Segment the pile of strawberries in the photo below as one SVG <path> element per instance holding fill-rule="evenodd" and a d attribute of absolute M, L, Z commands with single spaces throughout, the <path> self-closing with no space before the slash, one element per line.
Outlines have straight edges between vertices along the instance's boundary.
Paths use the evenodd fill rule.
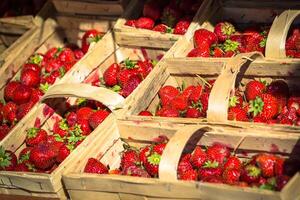
<path fill-rule="evenodd" d="M 50 49 L 44 54 L 39 53 L 32 55 L 22 67 L 21 70 L 20 77 L 15 80 L 9 82 L 4 89 L 4 98 L 0 104 L 0 141 L 4 138 L 12 127 L 25 116 L 38 101 L 42 95 L 46 92 L 49 86 L 55 83 L 56 79 L 63 77 L 66 72 L 70 70 L 75 63 L 81 58 L 82 58 L 87 51 L 91 42 L 95 42 L 100 38 L 100 33 L 95 30 L 91 30 L 86 32 L 82 39 L 82 48 L 72 45 L 61 48 L 54 47 Z"/>
<path fill-rule="evenodd" d="M 300 58 L 300 29 L 296 28 L 294 29 L 293 29 L 291 33 L 287 39 L 286 42 L 285 46 L 286 52 L 286 56 L 293 58 Z"/>
<path fill-rule="evenodd" d="M 185 88 L 176 88 L 170 85 L 167 85 L 161 88 L 158 93 L 160 98 L 160 105 L 156 111 L 155 116 L 166 117 L 180 117 L 193 118 L 206 117 L 206 113 L 208 108 L 208 101 L 211 89 L 213 85 L 215 80 L 209 80 L 204 86 L 200 85 L 191 85 Z M 140 112 L 139 115 L 144 116 L 150 116 L 154 115 L 150 112 L 145 110 Z"/>
<path fill-rule="evenodd" d="M 295 167 L 288 172 L 287 166 L 292 164 L 291 162 L 287 162 L 283 157 L 271 154 L 265 153 L 256 154 L 247 160 L 242 160 L 236 156 L 232 155 L 229 148 L 224 145 L 219 143 L 216 143 L 211 146 L 207 147 L 205 152 L 200 146 L 197 146 L 192 153 L 183 154 L 178 165 L 177 171 L 178 173 L 178 179 L 189 181 L 200 181 L 214 183 L 221 183 L 245 187 L 258 187 L 264 189 L 275 190 L 280 191 L 289 180 L 290 178 L 287 173 L 292 174 L 296 171 Z M 111 170 L 97 159 L 93 158 L 89 158 L 84 170 L 86 173 L 109 174 L 114 174 L 125 175 L 150 178 L 148 177 L 156 178 L 159 176 L 158 171 L 162 153 L 166 145 L 165 141 L 160 143 L 146 146 L 139 149 L 126 145 L 125 144 L 125 149 L 121 154 L 120 168 Z"/>
<path fill-rule="evenodd" d="M 289 86 L 285 81 L 281 80 L 274 80 L 269 84 L 260 81 L 254 80 L 250 80 L 246 85 L 242 93 L 243 88 L 241 87 L 235 90 L 233 95 L 230 98 L 228 113 L 228 119 L 230 120 L 259 122 L 272 124 L 276 123 L 290 125 L 300 125 L 300 97 L 290 94 Z"/>
<path fill-rule="evenodd" d="M 164 33 L 171 33 L 175 34 L 184 35 L 189 27 L 194 15 L 196 13 L 202 2 L 201 0 L 163 0 L 161 1 L 149 0 L 144 4 L 143 11 L 143 16 L 137 19 L 131 20 L 126 21 L 125 25 L 134 27 L 138 28 L 147 29 Z"/>
<path fill-rule="evenodd" d="M 147 76 L 152 70 L 156 62 L 151 60 L 146 60 L 142 61 L 142 60 L 135 61 L 127 59 L 120 64 L 116 63 L 111 64 L 105 71 L 103 75 L 103 81 L 98 79 L 91 85 L 98 86 L 102 86 L 110 89 L 116 92 L 125 97 L 129 96 L 134 90 Z"/>
<path fill-rule="evenodd" d="M 84 103 L 81 101 L 79 106 L 70 107 L 65 114 L 65 118 L 57 119 L 53 126 L 52 133 L 48 134 L 46 130 L 36 127 L 31 128 L 27 130 L 27 135 L 25 140 L 26 146 L 19 154 L 18 160 L 14 153 L 10 151 L 6 151 L 0 146 L 0 170 L 11 171 L 39 172 L 42 173 L 51 173 L 69 155 L 99 124 L 101 124 L 110 113 L 101 103 L 89 100 Z"/>
<path fill-rule="evenodd" d="M 198 29 L 194 34 L 194 48 L 188 53 L 187 57 L 231 57 L 239 53 L 258 51 L 264 54 L 268 31 L 260 27 L 253 27 L 245 29 L 242 33 L 238 32 L 232 24 L 228 22 L 220 22 L 214 27 L 214 32 L 204 29 Z"/>

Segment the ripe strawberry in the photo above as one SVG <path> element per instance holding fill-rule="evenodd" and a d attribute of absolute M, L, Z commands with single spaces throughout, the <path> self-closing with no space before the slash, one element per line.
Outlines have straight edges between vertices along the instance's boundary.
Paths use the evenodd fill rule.
<path fill-rule="evenodd" d="M 136 76 L 138 76 L 138 70 L 136 69 L 125 69 L 121 70 L 118 74 L 117 78 L 119 85 L 120 85 L 124 87 L 128 81 L 129 81 L 131 77 Z"/>
<path fill-rule="evenodd" d="M 278 113 L 278 103 L 276 98 L 269 94 L 263 94 L 259 97 L 255 97 L 257 98 L 253 101 L 250 101 L 250 108 L 248 112 L 253 112 L 253 115 L 254 117 L 258 115 L 267 120 L 271 119 L 277 115 Z"/>
<path fill-rule="evenodd" d="M 205 162 L 203 167 L 199 169 L 198 173 L 200 180 L 207 178 L 205 177 L 216 176 L 221 176 L 222 174 L 222 170 L 218 163 L 219 162 L 215 162 L 207 161 Z"/>
<path fill-rule="evenodd" d="M 226 159 L 228 159 L 230 155 L 230 151 L 229 148 L 222 144 L 217 143 L 209 147 L 208 148 L 206 152 L 207 154 L 208 160 L 213 162 L 214 161 L 218 162 L 220 166 L 221 165 L 222 165 Z"/>
<path fill-rule="evenodd" d="M 235 157 L 236 156 L 232 156 L 230 157 L 229 157 L 223 167 L 224 169 L 228 169 L 232 168 L 235 169 L 240 170 L 242 166 L 242 164 L 239 158 Z"/>
<path fill-rule="evenodd" d="M 108 111 L 104 110 L 99 110 L 90 115 L 89 119 L 88 120 L 88 121 L 90 125 L 93 129 L 96 129 L 99 124 L 101 124 L 110 113 Z"/>
<path fill-rule="evenodd" d="M 135 25 L 136 28 L 150 29 L 149 30 L 153 29 L 155 21 L 154 23 L 153 19 L 146 17 L 140 17 L 140 18 L 136 20 Z"/>
<path fill-rule="evenodd" d="M 71 112 L 66 115 L 66 120 L 69 127 L 71 127 L 75 125 L 77 121 L 77 114 L 75 112 Z"/>
<path fill-rule="evenodd" d="M 80 132 L 83 136 L 85 136 L 89 135 L 92 131 L 90 125 L 89 120 L 85 120 L 81 119 L 77 121 L 78 125 L 78 127 L 72 127 L 70 128 L 71 132 L 74 128 L 76 129 L 80 129 L 79 133 Z"/>
<path fill-rule="evenodd" d="M 59 152 L 57 151 L 61 148 L 60 147 L 64 145 L 64 141 L 63 138 L 62 138 L 57 134 L 53 135 L 48 135 L 47 139 L 47 143 L 54 149 L 57 149 L 54 151 L 56 151 Z"/>
<path fill-rule="evenodd" d="M 156 153 L 160 155 L 162 155 L 164 148 L 165 150 L 166 144 L 167 143 L 160 143 L 155 145 L 154 145 L 152 149 L 152 153 Z"/>
<path fill-rule="evenodd" d="M 236 53 L 233 51 L 227 51 L 226 53 L 225 51 L 224 57 L 233 57 Z"/>
<path fill-rule="evenodd" d="M 196 86 L 192 93 L 190 94 L 189 99 L 191 102 L 196 103 L 199 101 L 201 96 L 203 92 L 203 89 L 201 85 L 197 85 L 199 86 Z"/>
<path fill-rule="evenodd" d="M 287 105 L 288 109 L 295 108 L 296 111 L 298 116 L 300 116 L 300 97 L 297 97 L 293 96 L 289 98 L 288 101 Z"/>
<path fill-rule="evenodd" d="M 163 87 L 158 91 L 160 92 L 158 92 L 161 102 L 162 106 L 165 106 L 179 94 L 179 93 L 178 89 L 172 86 L 168 85 Z"/>
<path fill-rule="evenodd" d="M 239 181 L 240 175 L 240 170 L 233 168 L 229 168 L 225 169 L 222 175 L 224 182 L 231 185 L 237 183 Z"/>
<path fill-rule="evenodd" d="M 228 111 L 228 120 L 241 121 L 249 121 L 247 114 L 247 113 L 244 108 L 238 107 L 230 107 Z"/>
<path fill-rule="evenodd" d="M 178 172 L 179 177 L 185 173 L 185 172 L 193 169 L 193 167 L 191 163 L 190 162 L 190 156 L 192 155 L 188 154 L 187 154 L 188 156 L 182 158 L 179 163 L 178 166 L 177 170 Z"/>
<path fill-rule="evenodd" d="M 80 119 L 86 120 L 90 119 L 89 118 L 94 112 L 91 108 L 87 107 L 83 107 L 81 108 L 76 111 L 77 119 L 78 120 L 82 120 Z"/>
<path fill-rule="evenodd" d="M 64 65 L 63 62 L 56 58 L 53 58 L 49 59 L 46 63 L 44 68 L 47 73 L 51 73 L 52 71 L 57 70 L 62 66 Z"/>
<path fill-rule="evenodd" d="M 73 52 L 76 60 L 80 60 L 84 55 L 84 52 L 80 49 L 74 49 Z"/>
<path fill-rule="evenodd" d="M 188 106 L 188 99 L 181 95 L 176 96 L 172 101 L 171 99 L 170 105 L 172 108 L 177 110 L 182 111 L 186 110 Z"/>
<path fill-rule="evenodd" d="M 246 84 L 245 93 L 246 98 L 248 101 L 253 100 L 258 96 L 260 96 L 263 92 L 264 94 L 264 92 L 266 88 L 264 84 L 258 81 L 254 80 L 252 81 L 251 81 Z"/>
<path fill-rule="evenodd" d="M 198 29 L 194 34 L 194 41 L 195 47 L 198 47 L 205 46 L 209 49 L 211 45 L 216 44 L 218 42 L 218 38 L 216 34 L 212 32 L 205 29 Z"/>
<path fill-rule="evenodd" d="M 187 57 L 210 57 L 210 50 L 209 46 L 205 45 L 198 47 L 191 50 L 187 55 Z"/>
<path fill-rule="evenodd" d="M 147 111 L 142 111 L 137 115 L 142 116 L 153 116 L 153 114 L 151 112 Z"/>
<path fill-rule="evenodd" d="M 16 117 L 16 115 L 17 105 L 13 102 L 9 102 L 2 108 L 2 112 L 4 119 L 5 119 L 11 123 L 12 125 L 14 121 Z"/>
<path fill-rule="evenodd" d="M 179 9 L 175 7 L 170 4 L 168 6 L 164 7 L 162 14 L 161 21 L 162 19 L 162 22 L 170 27 L 174 27 L 174 26 L 178 21 L 180 18 L 182 14 L 180 10 Z"/>
<path fill-rule="evenodd" d="M 262 175 L 266 178 L 273 177 L 274 175 L 274 168 L 276 160 L 276 156 L 269 154 L 259 154 L 258 156 L 257 154 L 256 160 L 255 158 L 258 167 L 261 169 L 262 173 Z"/>
<path fill-rule="evenodd" d="M 140 167 L 141 166 L 132 165 L 130 166 L 126 167 L 128 168 L 123 169 L 121 173 L 122 175 L 126 175 L 140 177 L 150 178 L 150 176 L 147 171 Z"/>
<path fill-rule="evenodd" d="M 190 181 L 196 181 L 197 179 L 197 177 L 198 175 L 196 170 L 192 169 L 193 170 L 189 170 L 183 173 L 180 177 L 181 180 Z"/>
<path fill-rule="evenodd" d="M 62 145 L 59 150 L 58 153 L 57 157 L 56 158 L 56 162 L 60 163 L 64 161 L 68 156 L 74 148 L 72 145 Z"/>
<path fill-rule="evenodd" d="M 18 163 L 15 168 L 14 171 L 25 172 L 35 172 L 36 170 L 32 164 L 27 162 L 28 163 Z"/>
<path fill-rule="evenodd" d="M 254 165 L 250 165 L 252 164 L 248 165 L 247 165 L 242 169 L 241 174 L 241 180 L 247 182 L 249 184 L 257 183 L 259 181 L 261 174 L 261 170 L 257 167 Z"/>
<path fill-rule="evenodd" d="M 41 90 L 32 88 L 31 99 L 30 97 L 30 102 L 34 104 L 38 102 L 43 95 L 43 92 Z"/>
<path fill-rule="evenodd" d="M 84 172 L 87 173 L 105 174 L 109 173 L 108 172 L 108 168 L 102 163 L 98 160 L 94 158 L 89 158 L 87 163 L 84 169 Z"/>
<path fill-rule="evenodd" d="M 133 27 L 137 27 L 134 25 L 136 24 L 136 20 L 127 20 L 125 24 L 125 25 Z"/>
<path fill-rule="evenodd" d="M 82 38 L 81 43 L 81 49 L 84 54 L 86 54 L 87 53 L 91 43 L 96 42 L 97 42 L 102 38 L 101 33 L 94 29 L 93 29 L 86 31 Z"/>
<path fill-rule="evenodd" d="M 276 155 L 276 159 L 274 167 L 274 173 L 276 176 L 280 176 L 283 175 L 284 171 L 285 163 L 285 159 L 281 157 L 277 156 Z"/>
<path fill-rule="evenodd" d="M 27 69 L 29 70 L 23 70 L 20 77 L 20 80 L 22 84 L 30 87 L 35 87 L 39 85 L 40 81 L 39 72 L 33 70 Z"/>
<path fill-rule="evenodd" d="M 29 63 L 25 63 L 22 68 L 22 73 L 27 70 L 31 70 L 37 72 L 39 75 L 41 71 L 41 67 L 37 64 Z"/>
<path fill-rule="evenodd" d="M 6 150 L 2 147 L 0 147 L 0 171 L 13 171 L 15 167 L 17 164 L 17 158 L 15 154 L 13 152 Z"/>
<path fill-rule="evenodd" d="M 133 150 L 129 150 L 131 149 L 127 150 L 126 149 L 123 153 L 122 151 L 121 164 L 122 165 L 120 165 L 123 170 L 128 167 L 130 166 L 137 165 L 140 163 L 139 156 L 137 152 Z"/>
<path fill-rule="evenodd" d="M 27 130 L 26 143 L 29 146 L 34 146 L 42 142 L 47 140 L 47 135 L 48 135 L 46 131 L 43 129 L 35 128 L 31 128 Z"/>
<path fill-rule="evenodd" d="M 157 4 L 158 3 L 154 1 L 150 1 L 146 3 L 145 2 L 143 9 L 143 16 L 151 18 L 154 20 L 158 20 L 161 16 L 161 7 Z"/>
<path fill-rule="evenodd" d="M 257 32 L 254 32 L 250 34 L 249 33 L 245 34 L 246 52 L 259 51 L 264 54 L 266 42 L 266 37 Z"/>
<path fill-rule="evenodd" d="M 1 125 L 0 126 L 0 141 L 5 138 L 5 137 L 9 132 L 10 128 L 5 124 Z"/>
<path fill-rule="evenodd" d="M 147 157 L 150 155 L 151 151 L 151 146 L 146 146 L 140 149 L 139 158 L 143 165 L 147 160 Z"/>
<path fill-rule="evenodd" d="M 180 20 L 179 20 L 175 26 L 173 33 L 176 34 L 180 35 L 184 35 L 187 31 L 189 27 L 191 22 L 190 20 L 182 19 Z"/>
<path fill-rule="evenodd" d="M 190 161 L 193 166 L 197 168 L 201 168 L 204 163 L 205 163 L 207 158 L 206 153 L 200 148 L 202 147 L 197 146 L 196 147 L 191 157 Z"/>
<path fill-rule="evenodd" d="M 197 108 L 193 108 L 189 107 L 186 112 L 185 117 L 188 118 L 198 118 L 202 116 L 202 115 L 201 111 Z"/>
<path fill-rule="evenodd" d="M 202 182 L 217 183 L 223 183 L 223 178 L 220 176 L 208 176 L 210 175 L 207 176 L 202 178 L 201 180 Z"/>
<path fill-rule="evenodd" d="M 30 153 L 33 147 L 26 147 L 19 153 L 18 162 L 20 163 L 24 162 L 28 162 L 30 158 Z"/>
<path fill-rule="evenodd" d="M 55 47 L 51 48 L 45 53 L 45 56 L 47 59 L 56 58 L 61 51 L 62 51 L 62 48 L 58 48 Z"/>
<path fill-rule="evenodd" d="M 202 107 L 201 111 L 203 116 L 206 116 L 206 114 L 208 107 L 209 94 L 210 95 L 208 92 L 205 92 L 201 94 L 200 98 L 200 102 L 202 106 Z"/>
<path fill-rule="evenodd" d="M 37 145 L 31 150 L 30 157 L 30 161 L 38 168 L 43 170 L 50 169 L 55 163 L 55 159 L 57 155 L 57 150 L 51 147 L 52 146 L 45 142 L 42 142 Z"/>
<path fill-rule="evenodd" d="M 34 105 L 34 103 L 32 102 L 29 102 L 19 105 L 16 111 L 15 116 L 18 121 L 20 121 L 28 112 L 29 114 L 29 112 Z"/>
<path fill-rule="evenodd" d="M 31 88 L 25 85 L 19 85 L 14 91 L 13 95 L 13 99 L 14 103 L 19 104 L 19 105 L 25 103 L 26 103 L 30 100 L 31 92 L 32 92 Z"/>
<path fill-rule="evenodd" d="M 182 94 L 181 95 L 188 99 L 189 99 L 190 95 L 192 95 L 196 89 L 196 86 L 191 85 L 189 86 L 183 90 Z"/>
<path fill-rule="evenodd" d="M 12 100 L 13 98 L 13 96 L 15 89 L 21 85 L 20 82 L 16 81 L 12 81 L 10 82 L 5 86 L 4 93 L 4 97 L 6 101 Z"/>
<path fill-rule="evenodd" d="M 135 75 L 136 76 L 131 76 L 127 82 L 125 84 L 120 92 L 120 94 L 124 97 L 128 97 L 138 86 L 141 82 L 141 80 L 139 76 Z"/>
<path fill-rule="evenodd" d="M 215 47 L 213 50 L 212 56 L 215 57 L 223 57 L 224 55 L 224 51 L 219 47 Z"/>
<path fill-rule="evenodd" d="M 231 23 L 227 22 L 221 22 L 217 24 L 214 29 L 214 33 L 217 35 L 218 39 L 220 42 L 224 42 L 227 39 L 233 34 L 236 32 L 235 28 Z"/>
<path fill-rule="evenodd" d="M 63 49 L 59 54 L 58 59 L 64 63 L 72 62 L 75 61 L 75 56 L 73 51 L 69 48 L 63 48 Z"/>
<path fill-rule="evenodd" d="M 53 134 L 57 134 L 61 137 L 63 138 L 69 134 L 68 131 L 69 128 L 66 122 L 66 120 L 62 119 L 63 120 L 56 121 L 53 126 Z"/>
<path fill-rule="evenodd" d="M 121 173 L 122 172 L 118 169 L 113 169 L 115 170 L 109 170 L 109 172 L 108 173 L 112 175 L 120 175 Z"/>
<path fill-rule="evenodd" d="M 151 30 L 163 33 L 172 33 L 172 29 L 167 26 L 164 24 L 159 24 L 155 26 L 153 26 L 155 27 Z"/>
<path fill-rule="evenodd" d="M 204 90 L 205 91 L 203 92 L 210 93 L 213 86 L 216 80 L 215 79 L 212 79 L 207 81 L 208 83 L 209 84 L 205 84 Z"/>
<path fill-rule="evenodd" d="M 178 110 L 172 108 L 164 107 L 162 108 L 161 109 L 156 111 L 156 116 L 165 117 L 179 117 L 180 114 Z"/>
<path fill-rule="evenodd" d="M 147 157 L 146 163 L 145 161 L 144 166 L 146 170 L 151 176 L 156 177 L 158 176 L 158 169 L 161 158 L 161 155 L 155 152 L 151 154 Z"/>
<path fill-rule="evenodd" d="M 111 66 L 106 69 L 103 75 L 103 78 L 106 85 L 107 86 L 111 87 L 117 84 L 118 83 L 117 76 L 120 71 L 120 67 L 117 63 L 113 63 Z"/>
<path fill-rule="evenodd" d="M 152 70 L 154 66 L 152 62 L 150 61 L 152 60 L 147 60 L 143 61 L 138 61 L 137 64 L 138 67 L 137 72 L 141 75 L 144 80 L 147 76 Z"/>

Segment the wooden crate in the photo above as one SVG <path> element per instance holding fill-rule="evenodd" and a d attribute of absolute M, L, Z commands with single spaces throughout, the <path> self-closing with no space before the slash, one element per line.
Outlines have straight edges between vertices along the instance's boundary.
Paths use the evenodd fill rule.
<path fill-rule="evenodd" d="M 296 156 L 299 149 L 299 136 L 291 135 L 288 137 L 278 134 L 271 135 L 263 130 L 247 129 L 243 129 L 228 127 L 220 127 L 205 125 L 189 126 L 181 127 L 174 125 L 161 126 L 160 124 L 143 122 L 139 123 L 132 121 L 121 121 L 112 125 L 108 131 L 115 139 L 108 148 L 100 143 L 83 156 L 82 160 L 78 165 L 74 166 L 70 173 L 63 176 L 63 179 L 69 194 L 72 199 L 82 199 L 83 197 L 95 200 L 114 199 L 118 200 L 133 199 L 199 199 L 203 200 L 216 199 L 243 199 L 247 200 L 260 199 L 270 200 L 291 199 L 298 199 L 300 194 L 298 189 L 300 185 L 300 174 L 296 173 L 294 176 L 281 192 L 276 192 L 252 188 L 244 188 L 220 184 L 177 180 L 177 166 L 181 155 L 183 151 L 187 152 L 185 146 L 192 147 L 195 143 L 206 146 L 211 145 L 216 142 L 227 144 L 235 150 L 237 156 L 242 157 L 247 157 L 259 152 L 284 153 L 288 157 Z M 124 140 L 130 144 L 139 148 L 143 146 L 148 145 L 150 141 L 162 135 L 166 136 L 170 139 L 163 153 L 159 168 L 159 179 L 135 177 L 118 175 L 104 175 L 83 173 L 84 167 L 89 157 L 97 158 L 112 169 L 118 168 L 120 164 L 120 152 L 124 150 L 123 145 Z M 278 146 L 276 152 L 272 152 L 271 148 L 272 144 Z M 192 136 L 194 141 L 189 141 Z"/>
<path fill-rule="evenodd" d="M 65 110 L 65 102 L 69 102 L 72 106 L 77 98 L 84 98 L 98 101 L 104 104 L 114 112 L 114 109 L 118 106 L 122 106 L 124 98 L 117 94 L 107 89 L 88 85 L 86 84 L 76 84 L 59 84 L 50 88 L 48 92 L 43 97 L 42 101 L 45 102 L 38 105 L 35 113 L 23 124 L 19 131 L 12 134 L 7 137 L 1 142 L 1 146 L 18 154 L 25 146 L 26 130 L 32 127 L 40 127 L 47 131 L 50 135 L 52 133 L 53 124 L 62 117 L 58 114 Z M 0 195 L 5 194 L 31 196 L 65 199 L 67 198 L 61 179 L 63 173 L 68 172 L 71 166 L 80 161 L 82 155 L 89 151 L 96 141 L 104 141 L 110 137 L 109 135 L 103 135 L 100 131 L 111 126 L 112 122 L 114 119 L 113 114 L 111 114 L 75 149 L 71 153 L 52 173 L 48 174 L 43 173 L 23 172 L 18 172 L 0 171 Z M 66 100 L 61 98 L 63 97 L 71 97 Z M 53 107 L 47 106 L 51 104 Z"/>
<path fill-rule="evenodd" d="M 123 14 L 130 0 L 86 0 L 82 1 L 78 0 L 53 0 L 54 5 L 57 11 L 61 13 L 71 14 L 90 15 L 115 16 L 119 16 Z"/>
<path fill-rule="evenodd" d="M 260 1 L 260 3 L 253 1 L 219 0 L 207 0 L 203 2 L 206 6 L 201 13 L 193 30 L 190 30 L 189 34 L 177 41 L 174 45 L 170 50 L 170 55 L 175 58 L 185 58 L 190 51 L 194 48 L 194 44 L 193 37 L 195 31 L 201 28 L 204 28 L 208 30 L 213 31 L 216 24 L 220 22 L 225 21 L 231 22 L 238 27 L 244 28 L 254 23 L 271 26 L 273 21 L 278 14 L 282 13 L 286 9 L 300 7 L 300 2 L 290 1 L 285 2 L 279 1 Z M 212 58 L 204 58 L 202 59 L 215 60 L 227 61 L 229 58 Z M 185 61 L 190 62 L 199 58 L 189 58 Z M 273 59 L 267 59 L 272 61 Z"/>
<path fill-rule="evenodd" d="M 227 120 L 228 101 L 230 92 L 235 83 L 237 73 L 239 82 L 243 78 L 243 82 L 247 82 L 247 80 L 255 78 L 257 79 L 261 78 L 266 80 L 275 79 L 285 79 L 288 83 L 293 92 L 299 85 L 299 63 L 290 64 L 286 63 L 271 62 L 267 62 L 260 56 L 255 53 L 239 54 L 227 62 L 215 61 L 204 59 L 193 61 L 193 65 L 185 64 L 179 62 L 175 59 L 166 58 L 160 63 L 158 68 L 150 74 L 141 87 L 139 87 L 134 95 L 133 100 L 130 104 L 130 107 L 126 109 L 126 113 L 118 116 L 119 119 L 138 121 L 149 121 L 153 120 L 158 122 L 186 124 L 200 124 L 204 122 L 208 122 L 216 124 L 228 124 L 241 127 L 258 127 L 270 130 L 270 132 L 275 131 L 279 131 L 296 133 L 300 134 L 300 127 L 275 124 L 270 125 L 258 123 L 231 121 Z M 159 104 L 159 99 L 158 92 L 160 88 L 166 85 L 171 85 L 175 87 L 180 87 L 184 81 L 186 86 L 204 83 L 197 77 L 199 76 L 207 80 L 214 79 L 220 79 L 219 84 L 213 86 L 212 92 L 216 91 L 210 96 L 207 114 L 207 118 L 176 118 L 152 116 L 138 116 L 140 111 L 147 110 L 154 114 Z M 250 61 L 244 58 L 248 58 L 254 61 L 249 65 Z M 226 77 L 226 82 L 222 79 Z M 218 75 L 225 74 L 221 77 Z M 169 56 L 169 51 L 166 56 Z"/>
<path fill-rule="evenodd" d="M 266 49 L 266 58 L 271 59 L 280 59 L 281 62 L 287 61 L 294 60 L 299 62 L 299 58 L 286 58 L 285 45 L 288 33 L 290 29 L 290 27 L 295 21 L 300 22 L 295 19 L 299 16 L 300 12 L 299 10 L 285 10 L 281 15 L 276 17 L 271 27 L 269 34 L 269 39 L 267 40 Z"/>
<path fill-rule="evenodd" d="M 138 18 L 141 14 L 143 10 L 143 6 L 145 2 L 144 0 L 140 1 L 141 0 L 132 0 L 128 6 L 125 12 L 122 17 L 118 19 L 114 28 L 115 36 L 116 40 L 118 44 L 149 47 L 169 49 L 178 40 L 184 36 L 180 35 L 166 33 L 162 33 L 150 30 L 143 29 L 139 29 L 124 25 L 127 19 L 134 19 Z M 198 21 L 198 17 L 199 17 L 205 5 L 204 2 L 198 10 L 186 34 L 188 34 L 189 30 L 193 30 L 196 25 L 195 21 Z"/>

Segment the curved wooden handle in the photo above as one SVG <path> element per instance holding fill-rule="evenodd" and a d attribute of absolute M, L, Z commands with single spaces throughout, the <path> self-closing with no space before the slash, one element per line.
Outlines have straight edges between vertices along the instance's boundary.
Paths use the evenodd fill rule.
<path fill-rule="evenodd" d="M 42 98 L 41 101 L 43 101 L 50 98 L 69 97 L 73 97 L 84 98 L 95 100 L 100 102 L 106 106 L 112 111 L 116 109 L 121 108 L 124 106 L 124 97 L 123 97 L 117 93 L 105 88 L 92 86 L 88 84 L 81 84 L 73 83 L 71 84 L 61 84 L 55 85 L 49 88 L 49 89 L 46 93 Z"/>
<path fill-rule="evenodd" d="M 266 58 L 286 58 L 285 46 L 287 35 L 291 25 L 296 17 L 300 14 L 300 10 L 285 10 L 280 16 L 275 18 L 269 32 L 267 41 L 266 45 L 266 49 L 265 52 Z"/>
<path fill-rule="evenodd" d="M 237 75 L 240 71 L 240 69 L 243 65 L 249 61 L 254 61 L 251 59 L 255 59 L 258 57 L 263 57 L 262 53 L 256 52 L 247 53 L 239 54 L 231 59 L 227 62 L 225 67 L 215 82 L 210 94 L 207 113 L 207 120 L 210 122 L 226 122 L 228 117 L 228 105 L 231 92 L 235 88 L 235 84 Z"/>
<path fill-rule="evenodd" d="M 193 126 L 186 126 L 177 131 L 174 136 L 170 139 L 165 148 L 161 157 L 161 160 L 159 166 L 159 179 L 161 180 L 168 181 L 172 181 L 177 180 L 177 169 L 180 158 L 185 146 L 192 136 L 197 133 L 197 134 L 201 134 L 201 138 L 206 132 L 212 131 L 215 129 L 210 126 L 203 126 L 195 125 Z"/>

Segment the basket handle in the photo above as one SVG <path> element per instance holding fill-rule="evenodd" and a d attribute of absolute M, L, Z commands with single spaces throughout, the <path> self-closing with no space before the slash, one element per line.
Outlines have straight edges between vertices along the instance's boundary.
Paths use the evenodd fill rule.
<path fill-rule="evenodd" d="M 70 97 L 85 98 L 98 101 L 105 105 L 106 106 L 112 111 L 117 110 L 115 109 L 123 108 L 124 104 L 124 97 L 123 97 L 117 93 L 105 88 L 101 87 L 97 87 L 89 85 L 90 84 L 74 83 L 70 84 L 66 83 L 67 84 L 61 84 L 55 85 L 49 88 L 49 89 L 46 93 L 42 98 L 41 101 L 45 101 L 46 99 L 64 97 Z"/>
<path fill-rule="evenodd" d="M 282 58 L 286 58 L 285 46 L 287 35 L 291 25 L 296 17 L 300 14 L 300 10 L 285 10 L 280 16 L 275 18 L 269 32 L 267 41 L 266 46 L 266 48 L 265 52 L 266 58 Z"/>
<path fill-rule="evenodd" d="M 215 130 L 213 127 L 206 125 L 201 126 L 197 125 L 193 125 L 195 126 L 186 126 L 178 130 L 174 135 L 168 142 L 163 152 L 159 166 L 159 179 L 165 181 L 173 181 L 177 180 L 177 170 L 178 164 L 180 160 L 181 155 L 187 143 L 194 134 L 199 133 L 201 137 L 200 138 L 207 132 L 213 131 Z"/>
<path fill-rule="evenodd" d="M 254 61 L 252 60 L 263 56 L 260 52 L 252 52 L 250 53 L 245 53 L 239 54 L 228 61 L 225 66 L 221 73 L 215 82 L 210 94 L 207 113 L 207 120 L 210 122 L 226 122 L 228 117 L 228 105 L 231 92 L 234 90 L 237 76 L 238 72 L 239 73 L 242 66 L 249 61 Z"/>

